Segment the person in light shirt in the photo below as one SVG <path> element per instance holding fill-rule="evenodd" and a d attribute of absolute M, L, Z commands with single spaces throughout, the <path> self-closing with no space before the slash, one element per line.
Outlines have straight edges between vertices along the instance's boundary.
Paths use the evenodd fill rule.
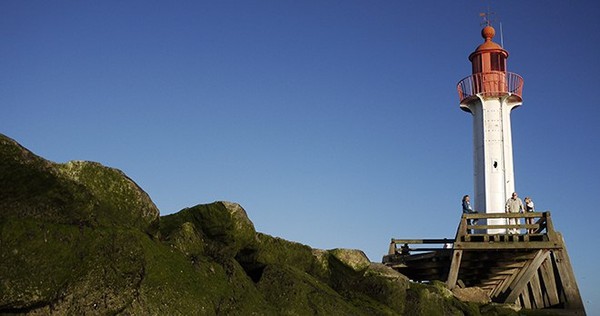
<path fill-rule="evenodd" d="M 513 192 L 511 198 L 510 198 L 506 201 L 505 210 L 506 213 L 523 213 L 523 212 L 525 208 L 522 201 L 518 196 L 517 192 Z M 517 218 L 510 218 L 508 222 L 509 222 L 509 225 L 518 225 L 519 223 L 519 219 Z M 520 231 L 516 228 L 510 228 L 509 230 L 509 234 L 516 234 Z"/>
<path fill-rule="evenodd" d="M 534 205 L 534 204 L 531 198 L 530 197 L 526 197 L 524 200 L 525 206 L 525 211 L 528 212 L 535 212 Z M 527 218 L 526 221 L 527 224 L 534 224 L 534 218 Z M 535 230 L 533 228 L 529 228 L 528 231 L 529 233 L 533 233 Z"/>

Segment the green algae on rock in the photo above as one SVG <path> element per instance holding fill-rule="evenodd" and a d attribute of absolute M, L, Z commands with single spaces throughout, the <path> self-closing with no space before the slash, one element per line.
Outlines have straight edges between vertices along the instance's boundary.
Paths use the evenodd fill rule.
<path fill-rule="evenodd" d="M 150 234 L 156 234 L 158 227 L 159 211 L 147 194 L 121 171 L 92 162 L 79 162 L 75 161 L 64 164 L 53 163 L 35 155 L 10 138 L 0 134 L 0 196 L 0 218 L 17 218 L 38 219 L 49 222 L 95 227 L 100 226 L 117 226 L 138 228 Z"/>
<path fill-rule="evenodd" d="M 223 201 L 186 208 L 177 213 L 161 217 L 158 210 L 147 194 L 121 171 L 92 162 L 75 161 L 64 164 L 53 163 L 35 155 L 10 138 L 0 134 L 0 313 L 40 315 L 116 314 L 129 315 L 423 315 L 514 315 L 515 311 L 499 306 L 460 302 L 440 284 L 427 285 L 411 283 L 405 276 L 381 264 L 371 263 L 362 251 L 344 249 L 322 250 L 257 232 L 244 209 L 238 204 Z"/>

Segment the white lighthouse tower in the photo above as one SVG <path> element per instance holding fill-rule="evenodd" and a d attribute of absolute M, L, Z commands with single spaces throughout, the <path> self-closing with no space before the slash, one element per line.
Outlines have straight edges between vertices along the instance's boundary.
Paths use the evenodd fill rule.
<path fill-rule="evenodd" d="M 512 110 L 522 104 L 522 95 L 523 79 L 518 75 L 506 71 L 508 52 L 492 40 L 495 34 L 494 28 L 489 24 L 482 29 L 483 44 L 479 45 L 469 57 L 472 64 L 472 74 L 458 82 L 458 90 L 461 109 L 472 114 L 473 118 L 474 170 L 474 209 L 481 213 L 504 213 L 506 201 L 515 190 L 510 115 Z M 505 219 L 489 219 L 488 225 L 505 225 Z M 487 233 L 503 233 L 505 229 L 494 229 Z"/>

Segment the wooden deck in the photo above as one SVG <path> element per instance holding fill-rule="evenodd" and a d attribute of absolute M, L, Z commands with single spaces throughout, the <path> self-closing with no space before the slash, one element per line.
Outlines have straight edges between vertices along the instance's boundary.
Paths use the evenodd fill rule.
<path fill-rule="evenodd" d="M 444 281 L 450 289 L 457 287 L 479 287 L 485 290 L 494 302 L 515 304 L 528 309 L 552 309 L 557 312 L 566 312 L 571 315 L 585 315 L 584 307 L 562 235 L 554 229 L 549 211 L 541 213 L 509 214 L 463 214 L 455 238 L 449 239 L 392 239 L 388 255 L 383 257 L 383 263 L 397 270 L 414 281 L 423 282 L 437 280 Z M 508 225 L 504 224 L 506 218 L 518 218 L 519 225 Z M 511 235 L 507 232 L 514 229 L 518 230 Z M 468 224 L 472 220 L 477 220 L 476 224 Z"/>

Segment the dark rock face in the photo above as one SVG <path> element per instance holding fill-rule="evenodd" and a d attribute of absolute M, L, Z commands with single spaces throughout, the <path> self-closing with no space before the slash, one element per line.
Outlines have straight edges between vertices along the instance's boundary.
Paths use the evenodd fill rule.
<path fill-rule="evenodd" d="M 98 163 L 75 161 L 64 164 L 56 164 L 38 157 L 11 139 L 0 134 L 0 219 L 10 218 L 37 219 L 58 224 L 76 224 L 87 227 L 118 226 L 125 228 L 138 228 L 150 234 L 157 233 L 159 218 L 159 211 L 147 194 L 119 170 L 102 166 Z"/>
<path fill-rule="evenodd" d="M 244 209 L 236 203 L 220 202 L 187 208 L 175 214 L 159 217 L 158 210 L 146 193 L 120 171 L 90 162 L 53 163 L 40 158 L 10 139 L 0 134 L 0 314 L 9 313 L 38 315 L 113 314 L 155 315 L 159 314 L 210 315 L 452 315 L 479 315 L 481 305 L 460 302 L 441 287 L 412 284 L 402 275 L 384 265 L 371 263 L 362 251 L 342 249 L 320 250 L 256 232 Z M 515 312 L 501 308 L 485 306 L 487 312 L 508 315 Z"/>

